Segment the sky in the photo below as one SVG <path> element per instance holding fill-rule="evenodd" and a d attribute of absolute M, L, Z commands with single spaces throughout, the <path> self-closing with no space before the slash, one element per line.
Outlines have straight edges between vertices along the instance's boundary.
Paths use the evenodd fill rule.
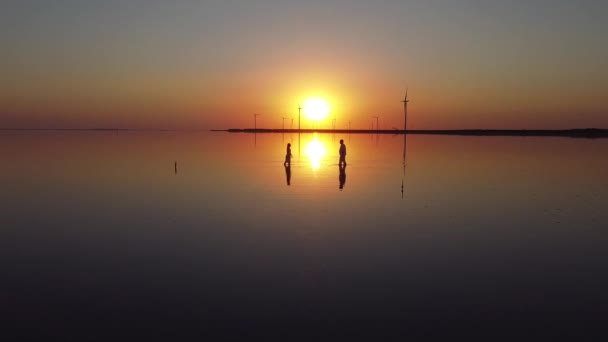
<path fill-rule="evenodd" d="M 371 1 L 349 0 L 307 1 L 303 0 L 195 1 L 117 1 L 59 0 L 53 1 L 3 0 L 0 7 L 0 128 L 81 128 L 104 127 L 152 129 L 201 129 L 254 127 L 254 113 L 258 113 L 257 127 L 280 128 L 284 117 L 297 119 L 297 105 L 312 97 L 324 99 L 330 106 L 328 118 L 314 125 L 327 128 L 335 118 L 337 128 L 369 128 L 374 116 L 378 116 L 381 129 L 403 128 L 402 98 L 408 89 L 408 129 L 440 129 L 481 128 L 516 129 L 608 127 L 608 1 L 598 0 L 565 1 L 559 0 L 500 1 L 496 0 L 385 0 Z M 311 127 L 312 123 L 303 118 L 302 128 Z"/>

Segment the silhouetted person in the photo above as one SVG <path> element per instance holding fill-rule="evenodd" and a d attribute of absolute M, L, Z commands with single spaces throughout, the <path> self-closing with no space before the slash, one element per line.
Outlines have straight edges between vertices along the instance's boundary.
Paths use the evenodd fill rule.
<path fill-rule="evenodd" d="M 284 164 L 285 166 L 289 165 L 290 166 L 291 159 L 292 155 L 291 150 L 291 144 L 289 143 L 288 142 L 286 150 L 286 154 Z"/>
<path fill-rule="evenodd" d="M 342 165 L 339 165 L 339 189 L 342 190 L 344 186 L 346 179 L 346 174 L 345 172 L 346 164 Z"/>
<path fill-rule="evenodd" d="M 175 174 L 177 174 L 177 161 L 175 161 L 174 166 Z"/>
<path fill-rule="evenodd" d="M 345 162 L 346 152 L 346 147 L 342 139 L 340 141 L 339 155 L 340 153 L 339 165 L 343 165 L 346 166 L 346 160 Z"/>
<path fill-rule="evenodd" d="M 286 174 L 287 185 L 290 186 L 291 174 L 291 170 L 290 165 L 286 164 L 285 166 L 285 170 Z"/>

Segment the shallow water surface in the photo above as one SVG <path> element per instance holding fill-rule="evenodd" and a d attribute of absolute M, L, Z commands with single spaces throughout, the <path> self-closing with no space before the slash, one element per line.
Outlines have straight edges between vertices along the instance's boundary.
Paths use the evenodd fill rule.
<path fill-rule="evenodd" d="M 346 333 L 358 336 L 424 336 L 481 333 L 493 336 L 585 336 L 608 319 L 608 233 L 605 226 L 608 219 L 608 140 L 514 137 L 407 136 L 307 134 L 235 134 L 219 132 L 0 132 L 0 150 L 3 160 L 0 176 L 0 211 L 3 223 L 0 232 L 1 297 L 3 310 L 18 323 L 26 322 L 41 334 L 62 336 L 66 331 L 109 331 L 107 327 L 172 336 L 215 329 L 229 334 L 325 337 Z M 346 141 L 348 166 L 338 167 L 339 139 Z M 283 166 L 286 144 L 292 144 L 292 166 Z"/>

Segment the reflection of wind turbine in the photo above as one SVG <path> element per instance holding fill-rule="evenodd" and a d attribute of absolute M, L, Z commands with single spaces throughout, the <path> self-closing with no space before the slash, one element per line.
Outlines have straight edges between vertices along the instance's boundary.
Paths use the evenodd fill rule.
<path fill-rule="evenodd" d="M 406 166 L 407 165 L 406 160 L 406 139 L 407 135 L 405 134 L 403 134 L 404 138 L 403 153 L 403 165 L 402 182 L 401 186 L 402 200 L 404 197 L 404 182 Z"/>
<path fill-rule="evenodd" d="M 407 129 L 407 104 L 409 101 L 407 97 L 408 90 L 406 87 L 406 91 L 405 96 L 403 101 L 400 102 L 404 103 L 404 133 Z"/>

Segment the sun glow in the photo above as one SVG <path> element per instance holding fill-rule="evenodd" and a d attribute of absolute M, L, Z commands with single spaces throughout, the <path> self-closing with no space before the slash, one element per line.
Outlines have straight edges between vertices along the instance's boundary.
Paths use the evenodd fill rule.
<path fill-rule="evenodd" d="M 321 98 L 308 98 L 304 103 L 303 109 L 305 114 L 308 119 L 314 121 L 318 121 L 322 120 L 326 118 L 330 111 L 329 105 L 327 101 Z"/>
<path fill-rule="evenodd" d="M 317 139 L 316 133 L 312 141 L 308 142 L 305 148 L 305 154 L 308 158 L 314 171 L 320 168 L 323 157 L 327 154 L 327 150 L 325 146 L 322 142 Z"/>

